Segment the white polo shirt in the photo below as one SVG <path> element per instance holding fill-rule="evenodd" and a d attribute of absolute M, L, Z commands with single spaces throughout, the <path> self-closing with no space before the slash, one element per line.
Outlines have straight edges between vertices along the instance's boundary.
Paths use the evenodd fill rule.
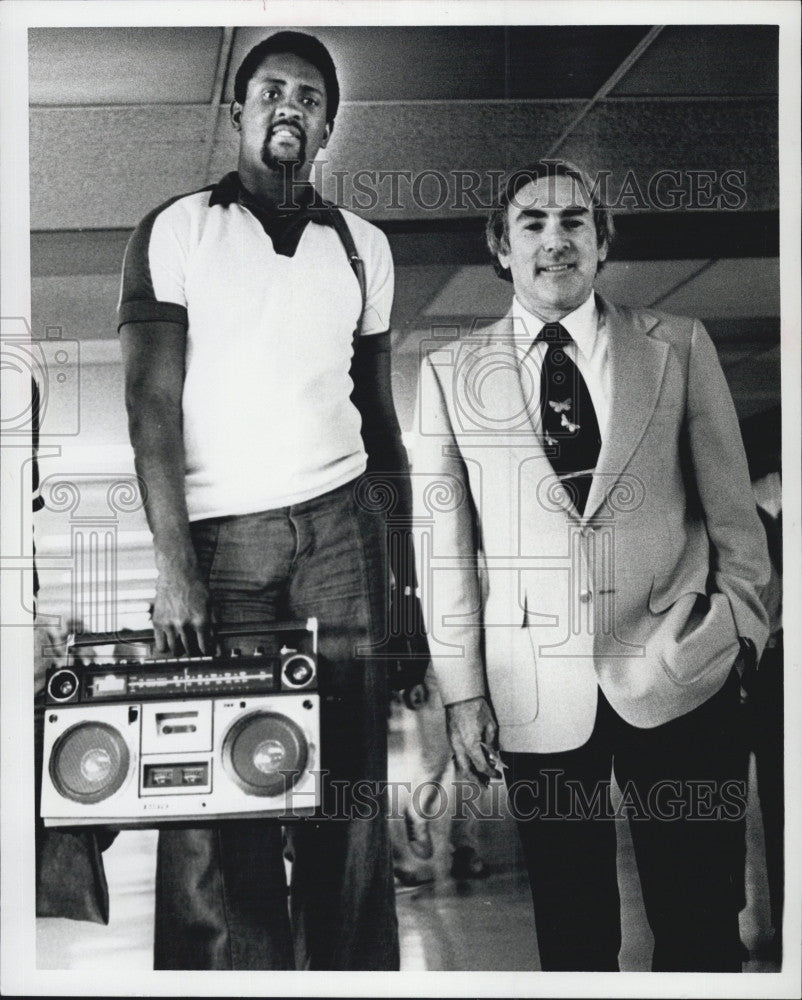
<path fill-rule="evenodd" d="M 183 397 L 186 496 L 190 520 L 268 510 L 308 500 L 343 485 L 363 472 L 367 462 L 360 433 L 361 417 L 350 399 L 353 385 L 349 372 L 361 302 L 360 287 L 335 229 L 319 221 L 308 221 L 292 256 L 277 253 L 272 240 L 254 214 L 231 195 L 232 175 L 214 187 L 177 198 L 151 212 L 133 233 L 126 252 L 119 308 L 119 323 L 169 319 L 187 326 L 186 370 Z M 342 211 L 365 266 L 367 292 L 362 337 L 388 330 L 393 294 L 393 266 L 388 242 L 381 230 L 350 212 Z"/>

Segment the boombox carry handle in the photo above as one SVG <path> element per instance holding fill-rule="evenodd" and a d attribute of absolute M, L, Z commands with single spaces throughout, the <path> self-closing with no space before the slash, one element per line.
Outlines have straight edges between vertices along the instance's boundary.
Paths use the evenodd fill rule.
<path fill-rule="evenodd" d="M 268 635 L 284 631 L 307 631 L 313 634 L 313 652 L 317 654 L 317 640 L 318 620 L 315 616 L 304 620 L 276 623 L 260 627 L 256 624 L 233 626 L 218 626 L 214 628 L 214 636 L 220 638 L 234 638 L 251 636 Z M 122 644 L 126 645 L 144 643 L 152 644 L 154 640 L 153 630 L 141 630 L 122 633 L 108 633 L 84 634 L 79 639 L 71 635 L 67 643 L 68 651 L 75 648 Z"/>

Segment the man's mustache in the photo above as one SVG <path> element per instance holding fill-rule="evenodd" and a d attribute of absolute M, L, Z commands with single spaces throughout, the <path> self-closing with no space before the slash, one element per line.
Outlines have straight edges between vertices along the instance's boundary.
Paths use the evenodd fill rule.
<path fill-rule="evenodd" d="M 280 163 L 298 163 L 302 164 L 306 162 L 307 144 L 306 132 L 301 125 L 295 122 L 282 121 L 271 125 L 266 133 L 262 149 L 262 160 L 270 169 L 277 169 Z M 286 157 L 278 157 L 271 148 L 271 140 L 275 132 L 280 129 L 288 129 L 298 136 L 299 146 L 297 155 Z"/>
<path fill-rule="evenodd" d="M 297 135 L 299 139 L 305 142 L 307 137 L 305 131 L 301 125 L 295 122 L 282 121 L 272 124 L 268 130 L 266 138 L 269 140 L 278 130 L 288 130 L 293 132 Z"/>

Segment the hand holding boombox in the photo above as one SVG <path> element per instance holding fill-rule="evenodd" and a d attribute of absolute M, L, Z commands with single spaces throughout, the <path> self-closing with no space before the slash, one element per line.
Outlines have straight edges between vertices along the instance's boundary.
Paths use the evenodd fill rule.
<path fill-rule="evenodd" d="M 217 630 L 229 651 L 212 656 L 151 657 L 152 632 L 129 633 L 122 636 L 88 635 L 68 644 L 66 664 L 53 665 L 48 673 L 45 694 L 41 814 L 46 826 L 92 825 L 147 826 L 171 821 L 234 817 L 244 815 L 288 819 L 312 815 L 320 804 L 320 699 L 317 688 L 317 621 L 313 618 L 305 622 Z"/>

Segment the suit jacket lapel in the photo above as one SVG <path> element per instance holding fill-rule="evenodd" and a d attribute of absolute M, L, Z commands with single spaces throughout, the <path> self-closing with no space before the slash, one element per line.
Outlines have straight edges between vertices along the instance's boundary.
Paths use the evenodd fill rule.
<path fill-rule="evenodd" d="M 481 402 L 485 417 L 491 425 L 498 428 L 500 445 L 502 438 L 521 462 L 537 457 L 543 458 L 543 476 L 552 480 L 546 491 L 551 501 L 578 519 L 579 515 L 567 493 L 562 487 L 546 455 L 538 428 L 533 424 L 524 395 L 520 364 L 530 344 L 525 329 L 515 329 L 511 312 L 498 323 L 487 329 L 485 342 L 477 347 L 472 376 L 477 391 L 480 384 L 479 373 L 493 373 L 493 392 L 483 394 Z M 530 370 L 531 377 L 539 380 L 539 368 L 535 366 Z"/>
<path fill-rule="evenodd" d="M 660 321 L 648 313 L 636 313 L 616 307 L 597 296 L 597 306 L 604 317 L 608 334 L 611 402 L 609 424 L 603 435 L 602 446 L 583 517 L 584 522 L 591 518 L 626 468 L 652 417 L 659 395 L 668 354 L 668 345 L 649 336 L 648 332 Z"/>

